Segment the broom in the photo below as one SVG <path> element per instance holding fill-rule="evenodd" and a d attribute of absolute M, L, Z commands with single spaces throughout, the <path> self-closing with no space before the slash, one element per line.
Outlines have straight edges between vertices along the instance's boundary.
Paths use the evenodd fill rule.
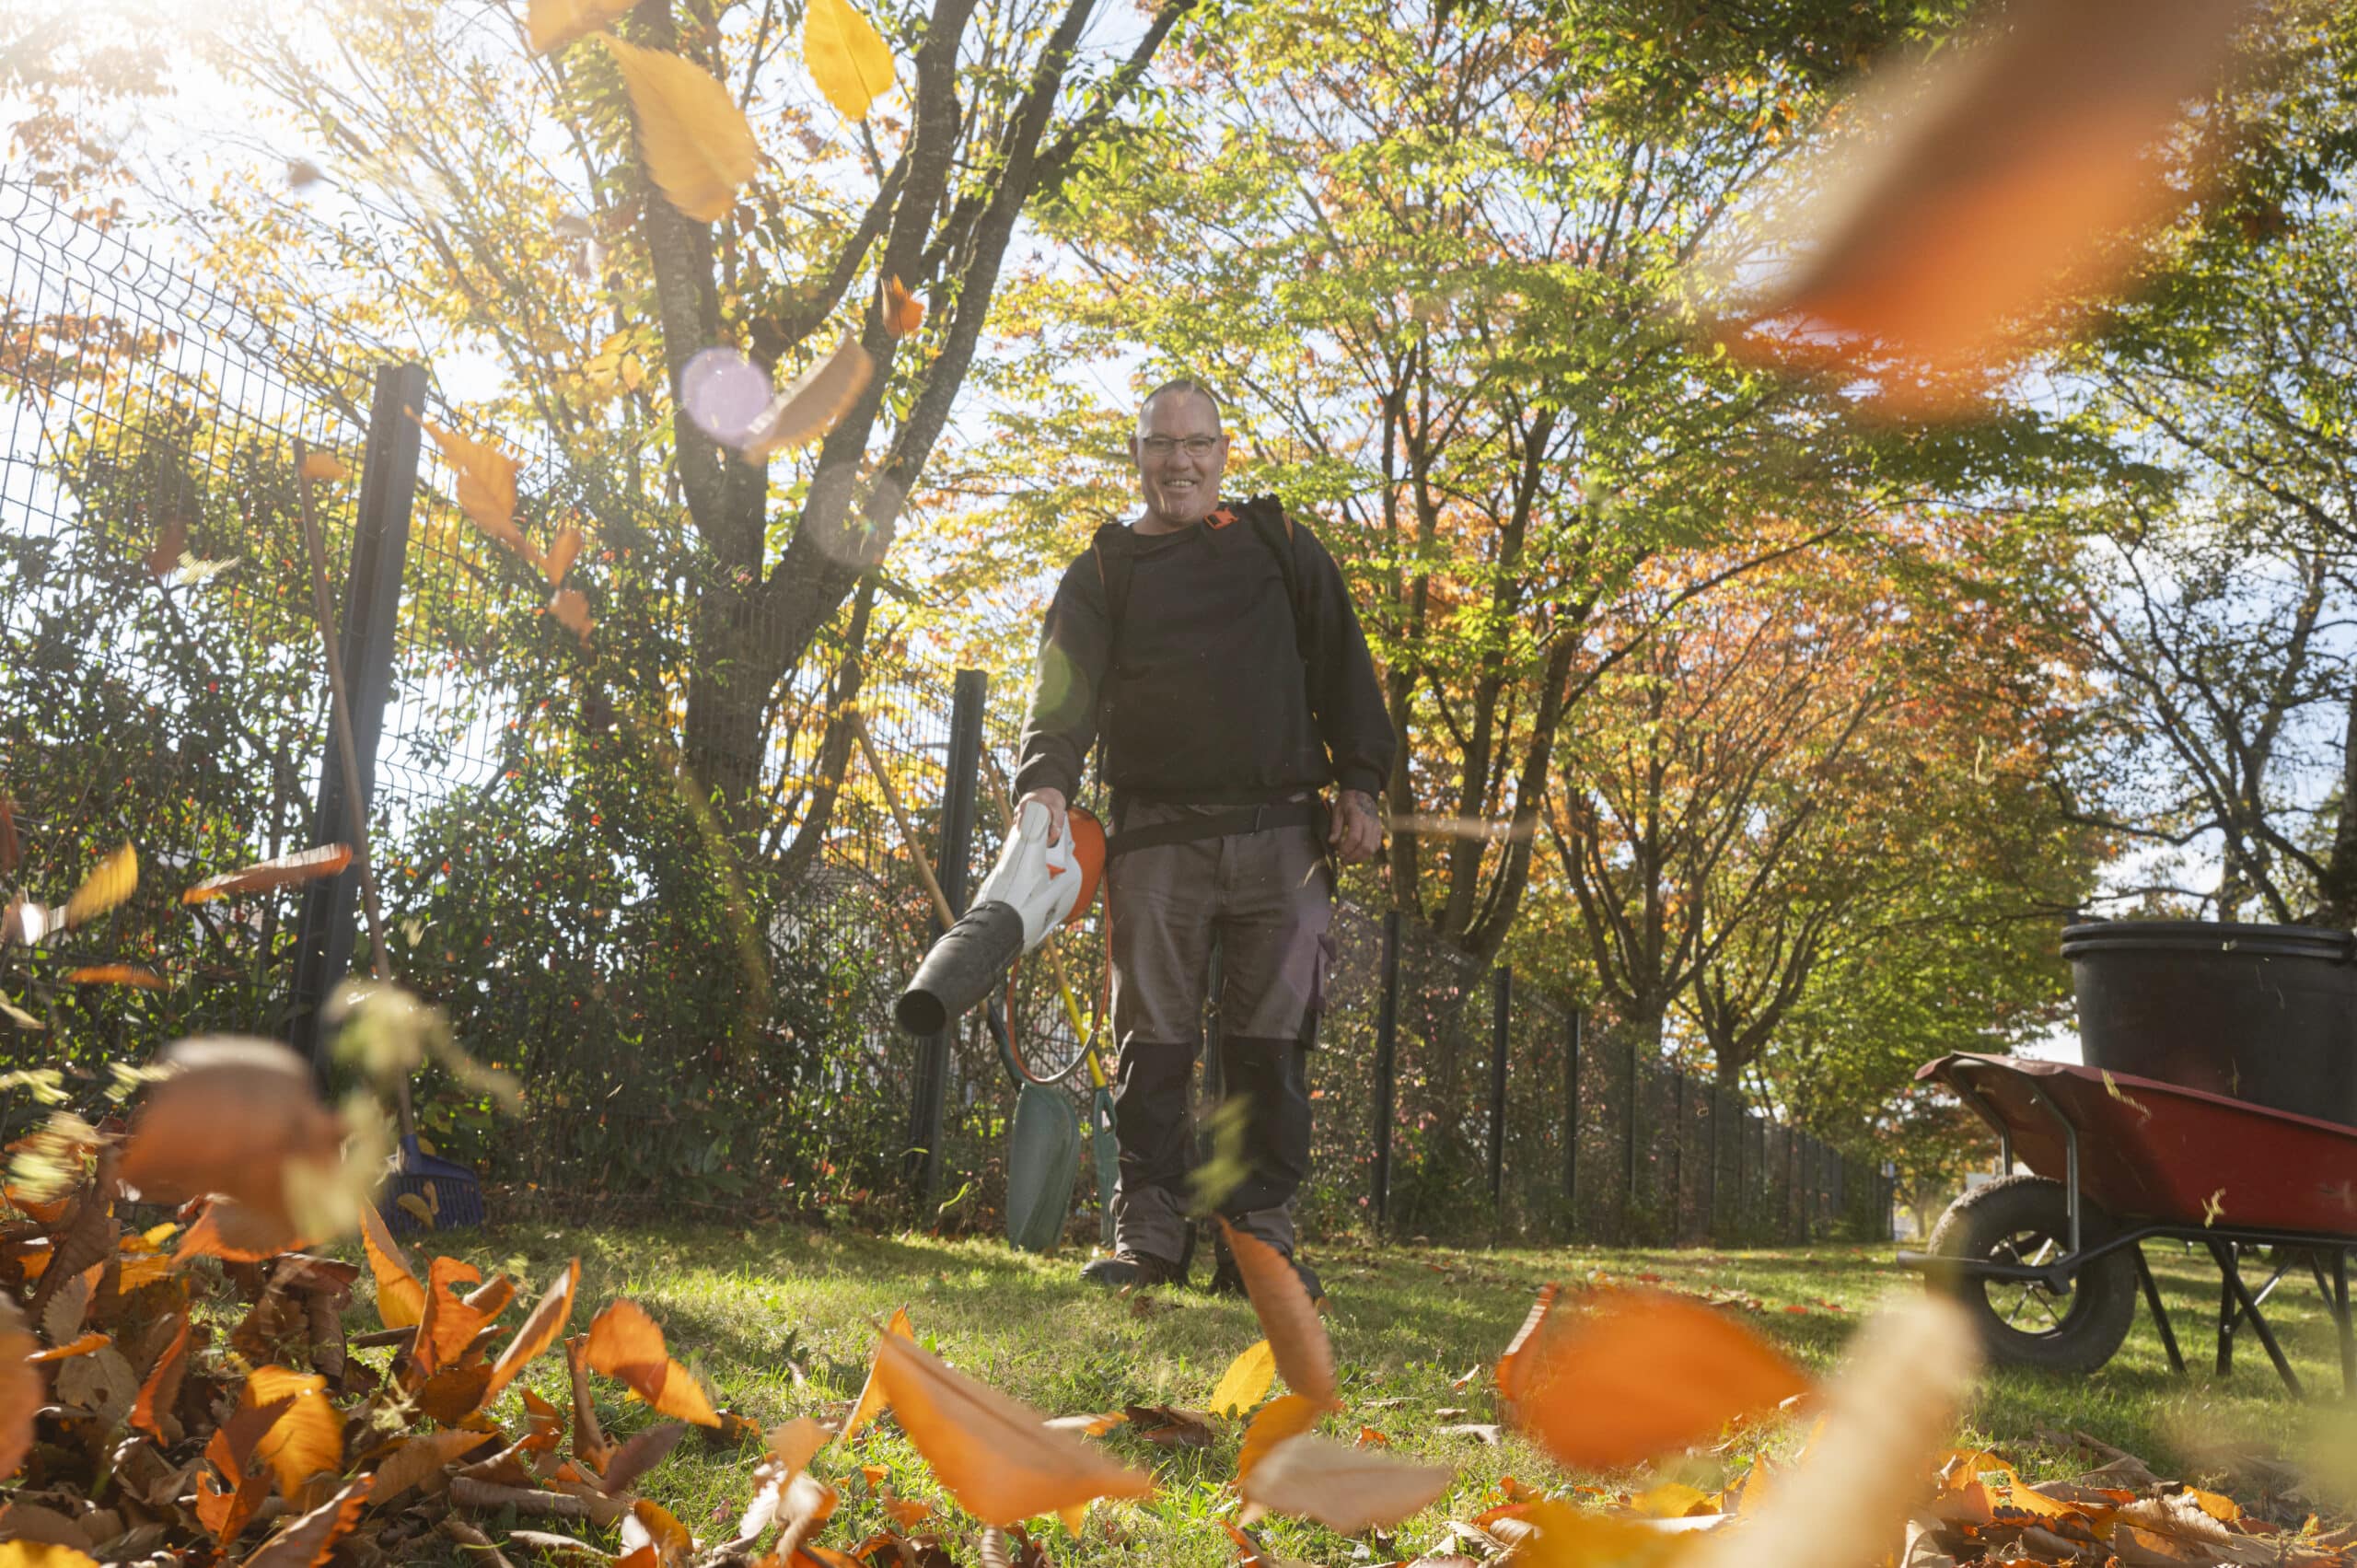
<path fill-rule="evenodd" d="M 315 612 L 323 640 L 330 689 L 331 724 L 343 776 L 353 854 L 371 947 L 373 975 L 379 983 L 393 981 L 375 880 L 347 694 L 323 548 L 313 504 L 310 476 L 304 469 L 307 447 L 298 437 L 296 446 L 300 516 L 311 573 Z M 405 1074 L 396 1086 L 399 1133 L 399 1159 L 378 1206 L 388 1227 L 396 1233 L 482 1224 L 487 1214 L 480 1181 L 472 1170 L 424 1154 L 416 1136 L 409 1083 Z M 429 1217 L 422 1222 L 401 1199 L 406 1196 L 425 1208 Z"/>

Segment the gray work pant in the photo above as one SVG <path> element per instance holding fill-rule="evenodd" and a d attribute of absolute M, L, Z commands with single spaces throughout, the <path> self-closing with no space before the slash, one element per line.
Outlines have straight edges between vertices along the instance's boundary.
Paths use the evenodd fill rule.
<path fill-rule="evenodd" d="M 1295 1243 L 1292 1204 L 1308 1165 L 1311 1135 L 1305 1059 L 1314 1039 L 1329 949 L 1334 878 L 1321 838 L 1306 825 L 1139 848 L 1110 859 L 1107 871 L 1114 1028 L 1118 1050 L 1114 1099 L 1120 1168 L 1114 1203 L 1117 1250 L 1177 1261 L 1183 1256 L 1196 1139 L 1192 1082 L 1202 1045 L 1214 943 L 1222 955 L 1219 1004 L 1222 1098 L 1242 1102 L 1244 1172 L 1217 1207 L 1230 1224 L 1290 1255 Z M 1236 807 L 1135 803 L 1124 806 L 1115 835 L 1186 815 L 1216 815 Z"/>

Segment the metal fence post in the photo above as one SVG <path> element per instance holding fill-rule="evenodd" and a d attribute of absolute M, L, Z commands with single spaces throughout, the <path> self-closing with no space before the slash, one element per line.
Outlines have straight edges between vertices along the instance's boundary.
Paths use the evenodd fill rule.
<path fill-rule="evenodd" d="M 1674 1246 L 1684 1238 L 1684 1202 L 1683 1164 L 1687 1133 L 1687 1076 L 1682 1071 L 1673 1071 L 1673 1104 L 1670 1190 L 1672 1198 L 1669 1243 Z"/>
<path fill-rule="evenodd" d="M 958 669 L 955 675 L 936 875 L 952 912 L 964 912 L 979 784 L 987 675 L 979 669 Z M 940 1033 L 920 1041 L 912 1097 L 909 1159 L 911 1183 L 923 1214 L 937 1206 L 941 1176 L 941 1143 L 944 1128 L 951 1048 L 956 1028 L 954 1021 Z M 933 923 L 939 935 L 938 913 Z"/>
<path fill-rule="evenodd" d="M 382 366 L 376 372 L 351 555 L 341 612 L 338 650 L 344 669 L 358 779 L 347 780 L 331 726 L 312 824 L 312 842 L 340 842 L 350 839 L 350 799 L 355 790 L 364 816 L 372 802 L 376 756 L 391 687 L 393 642 L 417 478 L 423 428 L 409 412 L 425 407 L 429 377 L 424 366 Z M 288 1018 L 289 1040 L 325 1080 L 330 1042 L 323 1026 L 325 1004 L 348 967 L 355 941 L 354 918 L 359 875 L 349 869 L 335 877 L 308 883 L 299 907 Z"/>
<path fill-rule="evenodd" d="M 1376 1026 L 1376 1054 L 1373 1135 L 1374 1144 L 1371 1202 L 1378 1225 L 1387 1220 L 1395 1101 L 1396 1045 L 1399 979 L 1400 912 L 1395 908 L 1385 912 L 1382 929 L 1381 971 Z"/>
<path fill-rule="evenodd" d="M 1571 1210 L 1571 1224 L 1576 1229 L 1577 1169 L 1580 1124 L 1580 1063 L 1584 1040 L 1585 1010 L 1574 1006 L 1570 1015 L 1567 1044 L 1564 1101 L 1563 1140 L 1564 1144 L 1563 1194 L 1567 1210 Z"/>
<path fill-rule="evenodd" d="M 1493 1208 L 1502 1204 L 1504 1159 L 1507 1102 L 1507 1074 L 1512 996 L 1512 970 L 1509 965 L 1499 965 L 1493 972 L 1490 1098 L 1489 1102 L 1488 1180 Z"/>
<path fill-rule="evenodd" d="M 1636 1219 L 1640 1167 L 1639 1144 L 1639 1117 L 1642 1088 L 1637 1032 L 1632 1029 L 1628 1049 L 1628 1100 L 1624 1121 L 1625 1132 L 1624 1146 L 1626 1168 L 1626 1182 L 1622 1217 L 1623 1240 L 1633 1237 Z"/>

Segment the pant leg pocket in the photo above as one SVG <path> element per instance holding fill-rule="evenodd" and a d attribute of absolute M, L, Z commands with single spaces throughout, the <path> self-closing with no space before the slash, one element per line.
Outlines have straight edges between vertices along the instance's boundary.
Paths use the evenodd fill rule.
<path fill-rule="evenodd" d="M 1317 940 L 1306 1005 L 1300 1028 L 1299 1042 L 1304 1049 L 1315 1049 L 1320 1019 L 1327 1005 L 1327 996 L 1331 972 L 1339 953 L 1338 945 L 1330 931 L 1318 934 Z"/>

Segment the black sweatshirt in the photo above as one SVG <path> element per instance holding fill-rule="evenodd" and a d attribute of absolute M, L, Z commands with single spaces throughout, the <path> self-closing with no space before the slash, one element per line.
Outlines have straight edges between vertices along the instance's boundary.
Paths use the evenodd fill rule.
<path fill-rule="evenodd" d="M 1015 794 L 1051 786 L 1074 798 L 1089 748 L 1102 726 L 1105 783 L 1124 797 L 1203 804 L 1256 803 L 1332 784 L 1376 796 L 1388 779 L 1396 741 L 1363 632 L 1336 563 L 1306 526 L 1296 521 L 1290 531 L 1301 602 L 1299 636 L 1283 571 L 1270 540 L 1242 517 L 1220 527 L 1200 522 L 1166 536 L 1132 536 L 1134 566 L 1118 648 L 1109 648 L 1107 595 L 1095 552 L 1085 552 L 1066 569 L 1044 621 L 1033 700 L 1023 736 Z"/>

